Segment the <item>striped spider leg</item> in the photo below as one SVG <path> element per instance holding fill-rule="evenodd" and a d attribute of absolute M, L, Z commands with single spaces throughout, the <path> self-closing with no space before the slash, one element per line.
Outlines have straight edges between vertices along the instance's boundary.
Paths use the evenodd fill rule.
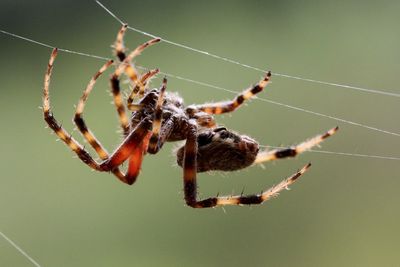
<path fill-rule="evenodd" d="M 191 125 L 184 148 L 183 164 L 184 174 L 183 178 L 185 199 L 188 206 L 195 208 L 206 208 L 229 205 L 247 205 L 260 204 L 270 199 L 275 196 L 281 191 L 296 181 L 311 165 L 310 163 L 304 166 L 303 168 L 284 180 L 277 185 L 266 190 L 259 194 L 228 196 L 218 196 L 200 200 L 197 199 L 197 180 L 196 178 L 198 170 L 197 162 L 198 150 L 198 138 L 197 127 L 195 123 L 191 121 Z"/>
<path fill-rule="evenodd" d="M 233 100 L 229 101 L 213 103 L 191 106 L 187 109 L 192 113 L 197 111 L 201 111 L 205 112 L 209 114 L 220 114 L 234 111 L 238 108 L 247 100 L 251 98 L 255 95 L 259 93 L 268 85 L 271 76 L 271 72 L 268 72 L 262 80 L 257 84 L 245 90 L 234 98 Z M 335 127 L 320 135 L 314 137 L 297 145 L 285 148 L 276 149 L 268 151 L 269 150 L 262 151 L 258 153 L 256 160 L 255 158 L 254 164 L 257 164 L 277 159 L 281 159 L 290 157 L 294 157 L 303 152 L 307 151 L 313 147 L 318 145 L 327 138 L 331 136 L 337 132 L 339 128 Z"/>
<path fill-rule="evenodd" d="M 207 104 L 190 106 L 190 109 L 203 111 L 209 114 L 220 114 L 234 111 L 238 108 L 247 100 L 251 98 L 262 91 L 266 87 L 270 80 L 271 72 L 267 72 L 265 76 L 260 82 L 253 86 L 245 90 L 241 93 L 234 99 L 230 101 L 220 102 Z"/>
<path fill-rule="evenodd" d="M 92 89 L 96 80 L 112 62 L 107 62 L 95 75 L 90 82 L 79 102 L 74 120 L 78 128 L 84 137 L 95 150 L 103 161 L 102 163 L 96 162 L 92 157 L 77 140 L 72 137 L 57 121 L 51 112 L 49 94 L 49 87 L 54 61 L 57 55 L 57 49 L 54 49 L 51 55 L 46 72 L 43 93 L 43 108 L 44 118 L 48 125 L 65 144 L 86 164 L 93 169 L 99 171 L 112 171 L 123 183 L 131 184 L 135 181 L 142 159 L 143 151 L 147 150 L 148 141 L 151 135 L 152 120 L 148 118 L 143 119 L 125 138 L 121 144 L 110 156 L 87 127 L 81 115 L 83 111 L 84 105 L 89 93 Z M 118 166 L 122 163 L 129 158 L 129 165 L 127 173 L 123 174 L 119 171 Z"/>
<path fill-rule="evenodd" d="M 138 105 L 133 104 L 134 95 L 135 88 L 139 88 L 137 91 L 140 96 L 143 96 L 146 85 L 151 78 L 159 72 L 158 68 L 145 73 L 141 78 L 140 75 L 131 62 L 138 55 L 147 47 L 160 41 L 160 39 L 153 39 L 139 46 L 126 57 L 123 39 L 124 35 L 128 26 L 124 24 L 118 33 L 115 45 L 115 54 L 121 62 L 111 77 L 111 87 L 115 105 L 118 113 L 121 126 L 124 135 L 127 136 L 130 131 L 129 122 L 125 107 L 123 104 L 123 99 L 121 93 L 119 77 L 124 73 L 128 76 L 133 83 L 133 89 L 128 99 L 128 110 L 136 110 L 140 108 Z"/>
<path fill-rule="evenodd" d="M 339 128 L 335 127 L 322 134 L 316 136 L 312 138 L 297 145 L 291 146 L 286 148 L 282 148 L 270 150 L 267 150 L 259 152 L 253 164 L 258 164 L 269 161 L 297 156 L 297 155 L 311 149 L 313 147 L 317 146 L 327 138 L 331 136 L 337 132 Z"/>
<path fill-rule="evenodd" d="M 133 59 L 137 56 L 141 54 L 143 50 L 152 45 L 157 43 L 162 39 L 156 38 L 148 41 L 139 46 L 127 56 L 125 51 L 124 40 L 125 33 L 129 25 L 124 24 L 118 33 L 117 36 L 114 47 L 115 47 L 115 54 L 123 65 L 125 66 L 124 70 L 123 70 L 133 84 L 131 92 L 127 100 L 127 106 L 129 110 L 134 111 L 139 109 L 140 107 L 134 104 L 133 102 L 136 96 L 141 97 L 144 95 L 148 81 L 155 75 L 159 72 L 159 69 L 153 69 L 142 75 L 138 72 L 132 63 Z"/>
<path fill-rule="evenodd" d="M 332 129 L 323 134 L 317 136 L 296 146 L 286 148 L 260 152 L 257 142 L 246 136 L 240 136 L 228 130 L 224 127 L 220 127 L 214 128 L 210 131 L 199 135 L 196 133 L 198 122 L 191 124 L 191 130 L 187 138 L 185 146 L 178 151 L 178 164 L 184 168 L 184 190 L 186 203 L 190 206 L 196 208 L 203 208 L 227 205 L 243 205 L 260 204 L 268 200 L 293 183 L 311 166 L 310 162 L 301 169 L 275 186 L 259 194 L 217 197 L 213 197 L 202 200 L 197 200 L 197 188 L 196 173 L 215 169 L 229 171 L 272 160 L 293 157 L 317 145 L 327 138 L 336 133 L 338 127 Z M 196 114 L 202 112 L 209 114 L 220 114 L 234 111 L 244 103 L 244 102 L 263 90 L 270 80 L 271 74 L 269 71 L 262 80 L 257 84 L 245 90 L 230 101 L 221 102 L 199 105 L 192 105 L 187 108 L 187 112 L 191 114 Z M 238 154 L 245 155 L 242 160 L 238 160 L 236 164 L 227 153 L 228 149 L 232 150 L 235 148 L 229 148 L 230 144 L 238 147 Z M 224 150 L 226 151 L 221 155 L 225 155 L 228 159 L 221 158 L 217 161 L 210 161 L 209 158 Z"/>

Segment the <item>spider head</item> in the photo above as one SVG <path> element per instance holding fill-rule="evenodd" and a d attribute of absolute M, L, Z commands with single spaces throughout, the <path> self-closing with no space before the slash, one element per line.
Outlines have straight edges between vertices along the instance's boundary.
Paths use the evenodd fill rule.
<path fill-rule="evenodd" d="M 254 162 L 259 150 L 259 146 L 257 142 L 248 136 L 238 134 L 226 129 L 225 127 L 219 127 L 212 130 L 208 130 L 200 133 L 197 139 L 198 148 L 197 159 L 197 171 L 200 172 L 215 170 L 228 171 L 232 171 L 244 168 L 249 166 Z M 179 166 L 183 166 L 183 159 L 184 147 L 181 147 L 177 153 Z"/>

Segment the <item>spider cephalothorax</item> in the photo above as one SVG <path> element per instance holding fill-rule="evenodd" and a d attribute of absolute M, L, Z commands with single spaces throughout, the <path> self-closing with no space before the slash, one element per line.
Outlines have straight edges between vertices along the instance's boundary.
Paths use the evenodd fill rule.
<path fill-rule="evenodd" d="M 52 51 L 45 77 L 43 104 L 44 119 L 52 130 L 73 150 L 82 161 L 94 170 L 105 172 L 111 172 L 124 183 L 133 184 L 139 174 L 143 158 L 146 153 L 155 154 L 160 150 L 165 142 L 186 140 L 184 145 L 177 150 L 177 161 L 184 171 L 183 176 L 185 200 L 188 205 L 195 208 L 204 208 L 224 205 L 259 204 L 269 199 L 291 184 L 309 168 L 310 163 L 277 185 L 259 194 L 230 196 L 225 197 L 217 196 L 198 201 L 196 173 L 210 171 L 235 171 L 256 164 L 282 158 L 292 157 L 320 143 L 337 131 L 337 127 L 330 130 L 298 145 L 286 148 L 260 152 L 258 142 L 247 136 L 217 125 L 213 115 L 231 112 L 241 106 L 244 102 L 263 90 L 270 80 L 270 71 L 255 85 L 247 89 L 230 101 L 198 105 L 185 106 L 181 97 L 176 93 L 166 91 L 167 79 L 164 78 L 162 85 L 159 89 L 147 89 L 149 80 L 159 72 L 157 68 L 141 74 L 136 70 L 132 62 L 145 48 L 159 42 L 158 38 L 149 41 L 139 46 L 127 56 L 122 41 L 128 25 L 124 25 L 118 34 L 115 44 L 115 53 L 120 62 L 111 76 L 111 89 L 124 137 L 123 141 L 111 154 L 106 151 L 87 126 L 82 116 L 85 104 L 89 95 L 93 88 L 97 79 L 114 61 L 109 61 L 94 75 L 85 90 L 77 106 L 73 121 L 85 139 L 101 159 L 101 162 L 96 161 L 77 140 L 72 137 L 55 119 L 50 109 L 49 92 L 49 85 L 54 61 L 57 55 L 57 48 Z M 126 75 L 129 79 L 133 88 L 124 106 L 119 82 L 122 75 Z M 120 165 L 126 161 L 128 162 L 128 168 L 125 173 L 119 169 Z M 127 114 L 126 107 L 131 111 L 131 116 Z"/>
<path fill-rule="evenodd" d="M 175 93 L 164 92 L 164 100 L 161 107 L 162 111 L 162 118 L 161 129 L 169 132 L 166 136 L 166 141 L 175 141 L 184 140 L 189 126 L 189 120 L 191 120 L 198 126 L 197 141 L 197 172 L 201 172 L 213 170 L 228 171 L 232 171 L 244 168 L 250 166 L 255 160 L 259 150 L 258 143 L 254 140 L 247 136 L 238 134 L 223 127 L 210 128 L 210 124 L 214 126 L 215 122 L 213 116 L 203 112 L 193 112 L 193 107 L 185 108 L 183 104 L 183 100 Z M 157 111 L 157 102 L 161 93 L 161 89 L 153 89 L 147 91 L 139 102 L 140 109 L 132 112 L 131 119 L 131 126 L 135 126 L 146 117 L 150 118 L 154 117 Z M 183 167 L 184 145 L 177 152 L 177 161 L 179 166 Z M 156 153 L 161 147 L 163 143 L 161 143 L 157 150 L 149 149 L 148 153 Z M 165 124 L 170 121 L 172 122 L 170 126 Z"/>

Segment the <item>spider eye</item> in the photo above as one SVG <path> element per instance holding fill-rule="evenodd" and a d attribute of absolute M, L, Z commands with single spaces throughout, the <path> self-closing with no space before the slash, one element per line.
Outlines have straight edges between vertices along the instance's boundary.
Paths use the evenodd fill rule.
<path fill-rule="evenodd" d="M 199 135 L 197 139 L 198 146 L 201 147 L 199 146 L 204 146 L 212 142 L 212 137 L 215 135 L 212 133 L 203 133 Z"/>

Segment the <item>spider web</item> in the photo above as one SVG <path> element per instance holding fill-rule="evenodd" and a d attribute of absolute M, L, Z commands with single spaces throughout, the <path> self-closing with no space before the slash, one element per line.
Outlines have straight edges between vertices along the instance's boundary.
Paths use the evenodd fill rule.
<path fill-rule="evenodd" d="M 0 231 L 0 236 L 9 243 L 19 252 L 30 261 L 33 265 L 37 267 L 41 267 L 42 266 L 38 263 L 27 253 L 19 246 L 12 240 L 10 238 Z"/>

